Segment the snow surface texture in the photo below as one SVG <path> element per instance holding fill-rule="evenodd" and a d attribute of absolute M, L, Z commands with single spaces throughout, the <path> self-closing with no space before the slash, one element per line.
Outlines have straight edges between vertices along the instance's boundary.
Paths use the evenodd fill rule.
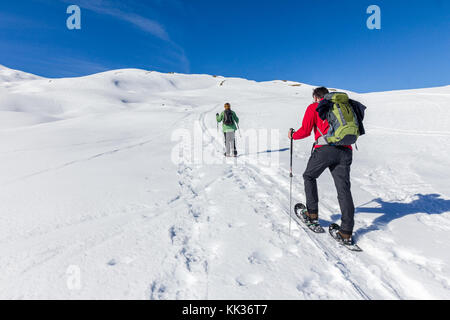
<path fill-rule="evenodd" d="M 367 135 L 360 139 L 352 170 L 353 192 L 357 208 L 355 237 L 365 252 L 357 254 L 340 247 L 327 235 L 312 234 L 294 224 L 289 236 L 289 154 L 288 127 L 298 128 L 306 107 L 311 103 L 312 86 L 282 81 L 260 82 L 203 75 L 164 74 L 139 70 L 119 70 L 74 79 L 46 79 L 1 67 L 0 72 L 0 274 L 0 298 L 67 299 L 450 299 L 450 130 L 450 87 L 366 94 L 349 94 L 369 107 L 366 121 Z M 241 157 L 219 164 L 193 163 L 186 158 L 178 163 L 172 161 L 172 153 L 178 142 L 172 140 L 173 133 L 184 128 L 193 132 L 195 123 L 204 131 L 203 147 L 213 150 L 213 157 L 223 162 L 222 137 L 216 135 L 215 113 L 221 111 L 224 102 L 230 102 L 241 119 L 241 129 L 278 129 L 280 133 L 277 151 L 263 145 L 257 152 L 279 156 L 279 166 L 266 166 L 246 161 L 249 151 L 239 134 L 237 142 Z M 340 218 L 334 183 L 326 171 L 319 180 L 321 220 L 324 227 Z M 294 162 L 294 202 L 304 202 L 302 178 L 313 140 L 295 141 Z"/>

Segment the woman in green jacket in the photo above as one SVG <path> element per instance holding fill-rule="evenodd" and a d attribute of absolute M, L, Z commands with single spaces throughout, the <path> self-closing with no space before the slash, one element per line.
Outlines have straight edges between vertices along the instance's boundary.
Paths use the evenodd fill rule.
<path fill-rule="evenodd" d="M 224 106 L 225 110 L 220 115 L 216 113 L 216 119 L 218 123 L 223 122 L 223 129 L 225 140 L 225 149 L 226 151 L 224 155 L 227 157 L 231 157 L 231 150 L 235 151 L 234 152 L 234 157 L 237 157 L 237 153 L 235 139 L 235 132 L 239 123 L 239 119 L 234 111 L 231 110 L 231 106 L 228 102 Z"/>

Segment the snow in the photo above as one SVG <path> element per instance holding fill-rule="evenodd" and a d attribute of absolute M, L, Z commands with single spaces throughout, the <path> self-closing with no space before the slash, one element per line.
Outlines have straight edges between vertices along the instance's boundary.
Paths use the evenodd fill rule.
<path fill-rule="evenodd" d="M 315 235 L 293 224 L 289 235 L 289 154 L 288 127 L 298 128 L 304 112 L 311 100 L 312 86 L 288 81 L 259 82 L 205 75 L 168 74 L 132 69 L 111 71 L 81 78 L 47 79 L 0 67 L 0 204 L 0 299 L 421 299 L 450 299 L 450 157 L 449 152 L 450 87 L 362 94 L 346 92 L 368 106 L 366 124 L 367 134 L 359 140 L 352 170 L 353 193 L 356 205 L 356 239 L 365 252 L 354 253 L 340 247 L 327 235 Z M 241 136 L 237 135 L 240 158 L 223 161 L 222 136 L 216 133 L 215 113 L 221 111 L 224 102 L 230 102 L 241 119 Z M 319 180 L 321 221 L 324 227 L 339 220 L 339 209 L 332 180 L 327 171 Z M 311 150 L 312 138 L 294 144 L 294 202 L 304 202 L 302 176 Z M 201 158 L 195 151 L 190 154 L 179 140 L 182 133 L 192 136 L 196 149 L 205 151 Z"/>

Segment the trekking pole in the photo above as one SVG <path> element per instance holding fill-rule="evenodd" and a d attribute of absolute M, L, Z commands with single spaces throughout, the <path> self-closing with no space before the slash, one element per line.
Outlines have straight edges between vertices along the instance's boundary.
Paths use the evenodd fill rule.
<path fill-rule="evenodd" d="M 242 137 L 239 125 L 240 124 L 236 123 L 238 130 L 240 138 L 242 138 Z"/>
<path fill-rule="evenodd" d="M 218 123 L 217 118 L 219 114 L 217 112 L 216 115 L 216 119 L 217 133 L 217 138 L 215 139 L 219 139 L 219 121 Z"/>
<path fill-rule="evenodd" d="M 290 135 L 291 140 L 290 147 L 290 193 L 289 200 L 290 198 L 289 217 L 290 217 L 289 224 L 289 235 L 291 234 L 291 230 L 292 212 L 292 194 L 293 174 L 293 169 L 292 171 L 293 163 L 293 139 L 292 137 L 294 130 L 292 127 L 290 130 L 291 134 Z"/>

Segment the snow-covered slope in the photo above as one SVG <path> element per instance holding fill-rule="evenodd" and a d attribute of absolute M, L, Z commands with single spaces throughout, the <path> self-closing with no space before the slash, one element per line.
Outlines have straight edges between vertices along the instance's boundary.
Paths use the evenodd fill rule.
<path fill-rule="evenodd" d="M 450 298 L 450 141 L 450 86 L 429 89 L 350 95 L 368 106 L 366 123 L 367 135 L 361 138 L 355 152 L 352 176 L 356 207 L 356 238 L 365 251 L 357 255 L 339 247 L 326 235 L 313 235 L 294 225 L 289 236 L 288 127 L 298 128 L 305 109 L 311 101 L 312 86 L 292 82 L 276 81 L 260 83 L 246 80 L 200 75 L 163 74 L 141 70 L 119 70 L 74 79 L 46 79 L 1 67 L 0 72 L 0 272 L 0 298 L 141 299 L 359 299 Z M 241 119 L 242 138 L 238 138 L 238 148 L 242 156 L 232 162 L 223 162 L 221 136 L 216 134 L 215 113 L 220 111 L 224 102 L 230 102 Z M 325 226 L 339 220 L 339 209 L 331 176 L 326 172 L 319 180 L 322 222 Z M 294 198 L 304 202 L 302 177 L 312 144 L 311 139 L 295 143 L 294 166 Z M 188 152 L 182 153 L 181 161 L 172 162 L 179 144 L 178 133 L 192 133 L 193 141 L 199 141 L 209 160 L 192 162 Z M 262 143 L 267 128 L 280 137 L 269 144 Z M 264 159 L 275 160 L 279 158 L 279 165 L 266 166 Z M 256 144 L 249 143 L 255 134 L 261 136 Z M 202 139 L 194 138 L 195 132 L 200 132 Z"/>

